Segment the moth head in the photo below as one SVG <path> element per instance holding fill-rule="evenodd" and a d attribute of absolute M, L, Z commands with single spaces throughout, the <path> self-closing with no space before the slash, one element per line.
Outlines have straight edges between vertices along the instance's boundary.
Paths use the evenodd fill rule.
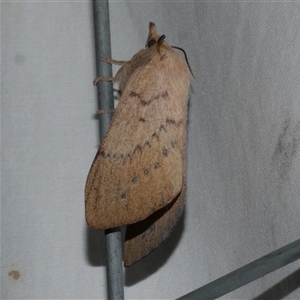
<path fill-rule="evenodd" d="M 162 51 L 160 50 L 164 47 L 165 48 L 166 48 L 169 50 L 173 48 L 177 49 L 183 52 L 185 57 L 186 62 L 190 71 L 192 76 L 194 77 L 193 73 L 189 64 L 186 53 L 182 48 L 174 46 L 169 45 L 165 40 L 165 35 L 160 35 L 157 33 L 156 26 L 153 22 L 150 22 L 149 25 L 149 31 L 148 38 L 146 44 L 146 49 L 148 49 L 156 46 L 157 51 L 161 54 Z M 163 45 L 163 47 L 162 47 L 161 46 Z"/>
<path fill-rule="evenodd" d="M 163 43 L 166 47 L 170 46 L 165 40 L 165 35 L 160 35 L 157 33 L 156 26 L 153 22 L 150 22 L 149 25 L 149 31 L 148 38 L 146 44 L 146 49 L 152 48 L 155 44 L 157 51 L 160 52 L 160 48 Z"/>

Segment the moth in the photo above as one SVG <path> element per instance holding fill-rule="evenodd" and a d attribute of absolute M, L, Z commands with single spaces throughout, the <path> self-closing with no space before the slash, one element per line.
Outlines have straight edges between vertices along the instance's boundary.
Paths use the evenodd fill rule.
<path fill-rule="evenodd" d="M 146 48 L 139 51 L 128 61 L 117 61 L 110 59 L 103 59 L 108 63 L 122 65 L 114 78 L 96 78 L 95 83 L 101 80 L 119 82 L 119 103 L 115 110 L 110 126 L 99 148 L 88 175 L 85 190 L 85 211 L 87 224 L 94 229 L 107 229 L 127 225 L 124 249 L 124 265 L 129 266 L 146 256 L 160 244 L 170 234 L 183 212 L 186 186 L 186 166 L 185 161 L 187 110 L 188 96 L 191 74 L 189 67 L 183 59 L 165 39 L 164 35 L 160 36 L 157 32 L 155 24 L 150 22 Z"/>

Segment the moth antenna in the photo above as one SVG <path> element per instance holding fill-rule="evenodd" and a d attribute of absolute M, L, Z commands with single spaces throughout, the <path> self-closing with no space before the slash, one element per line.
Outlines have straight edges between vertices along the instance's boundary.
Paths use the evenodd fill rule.
<path fill-rule="evenodd" d="M 159 52 L 159 48 L 162 44 L 166 36 L 164 34 L 160 36 L 157 41 L 156 44 L 157 51 Z"/>
<path fill-rule="evenodd" d="M 195 77 L 193 73 L 192 70 L 188 61 L 187 55 L 184 49 L 181 48 L 176 46 L 172 46 L 172 48 L 174 48 L 180 50 L 184 53 L 185 59 L 186 62 L 191 73 L 193 77 L 194 79 Z"/>
<path fill-rule="evenodd" d="M 157 41 L 158 44 L 161 45 L 166 36 L 164 34 L 160 36 Z"/>

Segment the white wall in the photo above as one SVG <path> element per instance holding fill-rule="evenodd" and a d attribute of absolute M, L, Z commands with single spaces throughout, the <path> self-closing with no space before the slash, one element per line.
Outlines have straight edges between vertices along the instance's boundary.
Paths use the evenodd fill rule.
<path fill-rule="evenodd" d="M 195 76 L 192 82 L 188 126 L 188 189 L 186 210 L 184 216 L 170 238 L 155 252 L 131 268 L 125 270 L 125 295 L 127 299 L 174 299 L 299 238 L 300 222 L 300 157 L 299 153 L 300 133 L 300 2 L 205 2 L 195 1 L 177 2 L 153 1 L 149 2 L 111 1 L 110 12 L 113 59 L 127 59 L 144 46 L 148 32 L 148 22 L 153 20 L 169 42 L 186 50 Z M 98 134 L 96 89 L 91 85 L 95 75 L 95 62 L 92 9 L 91 2 L 10 1 L 1 3 L 1 97 L 2 107 L 1 291 L 1 299 L 106 299 L 105 254 L 103 233 L 90 231 L 85 224 L 83 195 L 86 177 L 99 143 Z M 300 263 L 298 261 L 223 297 L 225 299 L 300 299 Z M 21 276 L 16 280 L 7 274 L 12 270 L 18 270 Z"/>

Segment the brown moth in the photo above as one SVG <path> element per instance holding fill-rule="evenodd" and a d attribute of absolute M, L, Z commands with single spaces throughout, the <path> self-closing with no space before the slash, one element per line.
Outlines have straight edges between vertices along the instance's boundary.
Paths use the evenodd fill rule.
<path fill-rule="evenodd" d="M 146 47 L 133 56 L 130 61 L 118 61 L 107 59 L 103 61 L 122 66 L 113 78 L 96 78 L 95 83 L 101 80 L 118 82 L 120 99 L 119 104 L 115 110 L 110 127 L 101 144 L 92 165 L 87 179 L 85 191 L 85 207 L 87 224 L 94 229 L 105 229 L 128 225 L 125 239 L 124 258 L 124 266 L 129 266 L 149 253 L 159 245 L 170 233 L 182 214 L 184 203 L 184 194 L 186 189 L 185 176 L 185 148 L 188 94 L 191 74 L 186 63 L 176 51 L 164 40 L 165 36 L 161 36 L 157 33 L 155 24 L 150 21 L 149 32 Z"/>

